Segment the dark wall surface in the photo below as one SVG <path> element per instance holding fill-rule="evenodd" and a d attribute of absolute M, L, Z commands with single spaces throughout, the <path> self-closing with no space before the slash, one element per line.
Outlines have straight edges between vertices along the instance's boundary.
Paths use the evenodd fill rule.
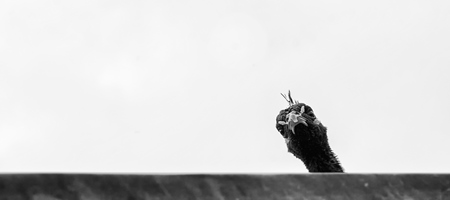
<path fill-rule="evenodd" d="M 187 175 L 105 175 L 67 174 L 1 174 L 0 179 L 0 200 L 8 199 L 19 200 L 76 200 L 119 199 L 130 200 L 201 199 L 239 200 L 254 199 L 261 200 L 272 199 L 282 200 L 287 199 L 392 199 L 450 199 L 450 174 L 294 174 L 272 175 Z"/>

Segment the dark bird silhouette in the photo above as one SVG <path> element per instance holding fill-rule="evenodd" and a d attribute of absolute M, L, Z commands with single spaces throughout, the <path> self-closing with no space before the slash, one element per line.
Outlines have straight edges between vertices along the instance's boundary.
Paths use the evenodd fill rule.
<path fill-rule="evenodd" d="M 309 172 L 344 172 L 342 167 L 336 156 L 331 149 L 328 142 L 327 133 L 327 128 L 318 120 L 311 107 L 303 103 L 299 103 L 298 101 L 293 101 L 289 90 L 288 95 L 281 94 L 289 102 L 289 107 L 280 111 L 276 119 L 276 128 L 284 138 L 288 147 L 288 151 L 301 160 L 302 160 Z"/>

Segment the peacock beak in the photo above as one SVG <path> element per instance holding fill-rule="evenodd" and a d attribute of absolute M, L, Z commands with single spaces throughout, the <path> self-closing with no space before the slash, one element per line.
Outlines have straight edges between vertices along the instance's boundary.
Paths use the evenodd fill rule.
<path fill-rule="evenodd" d="M 306 124 L 306 119 L 299 114 L 290 113 L 289 117 L 288 115 L 288 120 L 287 125 L 288 123 L 288 128 L 295 134 L 294 128 L 298 125 L 301 124 L 305 124 L 303 125 L 308 126 L 307 122 Z"/>
<path fill-rule="evenodd" d="M 309 125 L 306 123 L 306 119 L 301 115 L 304 113 L 304 107 L 303 105 L 299 113 L 295 112 L 297 111 L 292 111 L 286 116 L 287 120 L 286 122 L 282 121 L 277 122 L 282 125 L 288 125 L 289 130 L 290 130 L 295 134 L 294 128 L 299 124 L 305 124 L 303 125 L 307 126 Z"/>

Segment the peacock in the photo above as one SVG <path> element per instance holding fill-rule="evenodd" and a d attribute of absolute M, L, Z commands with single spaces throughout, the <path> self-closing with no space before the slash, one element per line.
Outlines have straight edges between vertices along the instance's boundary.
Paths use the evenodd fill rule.
<path fill-rule="evenodd" d="M 343 168 L 337 157 L 330 147 L 328 142 L 327 133 L 327 128 L 318 120 L 311 107 L 303 103 L 299 103 L 298 101 L 293 101 L 289 90 L 287 95 L 283 94 L 282 95 L 289 104 L 288 108 L 281 110 L 276 118 L 276 128 L 281 134 L 285 140 L 289 152 L 302 161 L 305 165 L 309 172 L 344 172 Z"/>

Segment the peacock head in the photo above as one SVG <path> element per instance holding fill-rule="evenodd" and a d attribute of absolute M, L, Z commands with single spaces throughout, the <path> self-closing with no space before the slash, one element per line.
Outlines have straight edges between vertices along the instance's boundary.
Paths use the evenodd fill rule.
<path fill-rule="evenodd" d="M 298 101 L 293 101 L 289 90 L 288 95 L 281 94 L 288 101 L 289 107 L 285 109 L 281 110 L 276 119 L 276 127 L 279 132 L 284 136 L 282 137 L 288 138 L 293 135 L 298 135 L 303 133 L 307 133 L 314 129 L 324 127 L 315 115 L 313 109 L 309 106 L 303 103 L 299 103 Z"/>

